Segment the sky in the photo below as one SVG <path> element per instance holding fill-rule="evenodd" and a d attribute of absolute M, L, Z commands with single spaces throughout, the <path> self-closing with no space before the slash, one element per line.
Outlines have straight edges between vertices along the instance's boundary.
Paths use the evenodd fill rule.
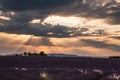
<path fill-rule="evenodd" d="M 0 0 L 0 55 L 4 55 L 17 53 L 28 52 L 38 52 L 43 51 L 48 54 L 53 53 L 73 54 L 81 56 L 91 56 L 96 57 L 115 56 L 120 55 L 120 0 Z"/>

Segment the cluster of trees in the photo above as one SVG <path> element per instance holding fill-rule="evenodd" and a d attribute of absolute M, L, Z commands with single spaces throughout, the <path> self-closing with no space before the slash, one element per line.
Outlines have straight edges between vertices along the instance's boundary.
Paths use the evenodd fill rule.
<path fill-rule="evenodd" d="M 45 54 L 44 51 L 39 52 L 41 53 L 37 53 L 25 52 L 20 54 L 16 54 L 16 56 L 47 56 L 46 52 Z"/>
<path fill-rule="evenodd" d="M 120 56 L 111 56 L 108 58 L 120 58 Z"/>

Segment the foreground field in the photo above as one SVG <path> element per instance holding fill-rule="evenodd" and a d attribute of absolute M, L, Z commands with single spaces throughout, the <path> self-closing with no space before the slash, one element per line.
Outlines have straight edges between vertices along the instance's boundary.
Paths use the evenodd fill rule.
<path fill-rule="evenodd" d="M 19 57 L 0 57 L 0 80 L 120 80 L 120 59 L 116 59 L 100 58 L 83 58 L 77 57 L 79 58 L 61 57 L 41 57 L 35 56 L 23 57 L 17 56 Z"/>

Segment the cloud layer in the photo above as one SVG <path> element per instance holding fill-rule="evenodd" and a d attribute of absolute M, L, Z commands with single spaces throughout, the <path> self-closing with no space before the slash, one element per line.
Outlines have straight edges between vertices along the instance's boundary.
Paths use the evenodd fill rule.
<path fill-rule="evenodd" d="M 62 37 L 69 37 L 70 35 L 75 36 L 79 36 L 82 34 L 80 29 L 78 28 L 69 28 L 68 26 L 54 25 L 56 26 L 50 25 L 48 25 L 40 23 L 39 25 L 33 25 L 28 22 L 32 21 L 34 19 L 39 19 L 43 22 L 45 18 L 51 15 L 71 16 L 84 17 L 92 19 L 97 18 L 103 19 L 107 19 L 107 21 L 111 23 L 108 24 L 116 24 L 116 25 L 120 23 L 119 21 L 120 17 L 119 12 L 120 14 L 120 7 L 119 3 L 118 3 L 113 0 L 106 0 L 108 1 L 100 0 L 93 0 L 95 1 L 87 0 L 29 0 L 25 0 L 21 1 L 15 0 L 0 0 L 1 8 L 5 9 L 8 11 L 6 12 L 2 11 L 1 13 L 2 17 L 3 15 L 11 19 L 7 21 L 1 19 L 0 21 L 2 25 L 1 24 L 0 31 L 3 32 L 13 33 L 20 34 L 29 34 L 37 36 L 49 36 L 58 37 L 61 35 L 65 35 Z M 53 33 L 55 35 L 48 35 L 49 32 Z M 13 12 L 10 11 L 15 11 L 14 14 L 12 14 Z M 31 27 L 32 26 L 34 27 Z"/>
<path fill-rule="evenodd" d="M 120 24 L 120 3 L 116 0 L 0 0 L 0 51 L 4 53 L 4 51 L 7 47 L 9 52 L 11 48 L 14 53 L 15 52 L 21 52 L 27 50 L 34 49 L 32 50 L 38 51 L 40 47 L 43 51 L 44 48 L 47 52 L 56 52 L 52 49 L 57 48 L 55 49 L 61 52 L 63 51 L 63 50 L 69 53 L 77 53 L 77 55 L 80 51 L 82 55 L 99 55 L 94 53 L 96 52 L 94 51 L 100 51 L 96 53 L 98 53 L 103 52 L 105 52 L 103 51 L 110 52 L 112 56 L 114 51 L 116 55 L 120 50 L 120 45 L 119 45 L 115 43 L 119 43 L 119 36 L 115 35 L 114 31 L 119 30 L 114 27 L 115 25 L 119 26 Z M 67 26 L 59 24 L 55 25 L 47 23 L 45 23 L 45 19 L 50 18 L 50 16 L 69 17 L 76 17 L 80 20 L 83 25 L 72 26 Z M 102 26 L 97 24 L 97 19 L 101 20 L 100 21 L 104 20 L 104 24 L 106 24 L 106 26 Z M 89 23 L 94 24 L 94 26 L 90 25 L 85 25 L 88 20 L 93 20 Z M 39 20 L 38 22 L 32 23 L 30 22 L 34 20 Z M 102 37 L 101 41 L 97 40 L 94 37 L 98 38 Z M 110 35 L 107 31 L 111 31 Z M 114 37 L 110 37 L 113 33 Z M 105 36 L 105 40 L 102 40 L 104 36 Z M 95 39 L 89 39 L 90 37 L 94 38 Z M 81 21 L 83 17 L 85 20 Z M 74 24 L 75 21 L 70 22 Z M 112 41 L 109 43 L 105 41 L 107 41 Z M 5 34 L 1 33 L 2 32 L 6 33 Z M 113 26 L 112 28 L 109 26 Z M 10 45 L 14 46 L 10 47 Z M 108 55 L 110 54 L 106 54 L 104 55 Z M 25 35 L 24 37 L 22 36 Z M 15 47 L 15 51 L 14 50 Z"/>
<path fill-rule="evenodd" d="M 69 16 L 73 15 L 71 16 L 79 16 L 93 18 L 103 18 L 108 19 L 106 20 L 112 24 L 119 24 L 120 22 L 119 22 L 120 17 L 119 13 L 120 15 L 120 3 L 116 2 L 116 0 L 91 0 L 93 1 L 89 0 L 20 0 L 22 1 L 14 0 L 0 0 L 0 2 L 2 10 L 5 9 L 9 11 L 23 12 L 28 15 L 35 16 L 36 13 L 37 15 L 38 16 L 42 18 L 51 15 L 56 15 Z"/>

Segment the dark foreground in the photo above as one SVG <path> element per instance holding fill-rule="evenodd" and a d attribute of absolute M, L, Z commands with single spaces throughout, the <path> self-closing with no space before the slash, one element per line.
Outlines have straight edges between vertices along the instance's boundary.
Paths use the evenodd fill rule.
<path fill-rule="evenodd" d="M 120 80 L 120 59 L 116 59 L 100 58 L 82 58 L 78 57 L 74 58 L 66 57 L 46 57 L 30 56 L 26 57 L 18 56 L 14 57 L 15 56 L 11 57 L 0 57 L 0 80 Z"/>

